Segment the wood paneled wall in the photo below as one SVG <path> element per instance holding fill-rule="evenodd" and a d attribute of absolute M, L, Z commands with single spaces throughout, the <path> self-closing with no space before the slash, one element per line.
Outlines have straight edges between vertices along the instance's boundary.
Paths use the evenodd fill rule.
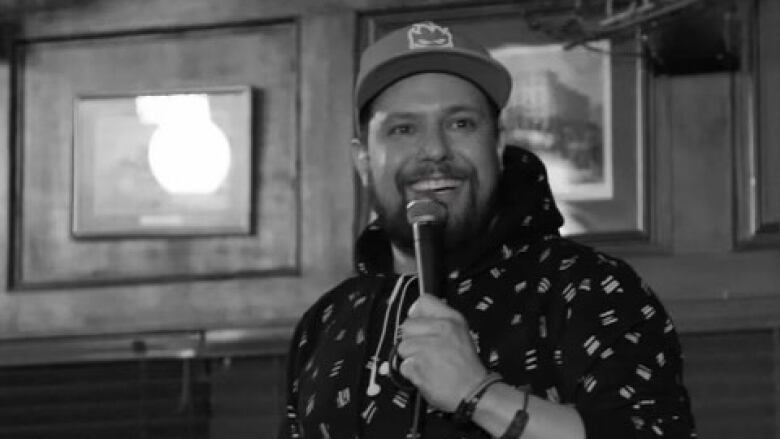
<path fill-rule="evenodd" d="M 313 300 L 351 271 L 354 188 L 348 146 L 352 131 L 351 89 L 363 18 L 392 12 L 421 13 L 461 7 L 491 8 L 483 2 L 456 0 L 147 0 L 142 3 L 111 0 L 28 2 L 10 0 L 0 3 L 16 54 L 0 60 L 0 137 L 8 142 L 0 151 L 0 339 L 13 339 L 74 334 L 290 325 Z M 778 140 L 770 118 L 778 107 L 765 99 L 779 92 L 768 78 L 778 65 L 776 30 L 780 12 L 771 0 L 738 3 L 746 21 L 741 34 L 745 41 L 742 70 L 689 77 L 649 77 L 647 126 L 649 141 L 646 160 L 651 247 L 622 246 L 619 242 L 596 243 L 629 260 L 663 298 L 682 330 L 773 326 L 780 320 L 780 253 L 773 225 L 778 187 L 763 163 L 776 161 Z M 220 85 L 235 83 L 254 86 L 262 96 L 257 118 L 256 150 L 258 234 L 235 237 L 78 242 L 69 234 L 71 137 L 69 106 L 78 93 Z M 753 208 L 764 214 L 757 230 L 742 212 Z M 495 2 L 500 7 L 539 6 L 543 1 Z M 761 243 L 760 250 L 745 244 L 756 236 Z M 762 183 L 758 196 L 751 191 L 753 180 Z M 766 158 L 755 171 L 755 157 Z"/>

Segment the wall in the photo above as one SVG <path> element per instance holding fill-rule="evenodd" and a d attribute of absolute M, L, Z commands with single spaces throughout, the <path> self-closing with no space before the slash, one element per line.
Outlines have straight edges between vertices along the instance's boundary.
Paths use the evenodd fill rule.
<path fill-rule="evenodd" d="M 148 1 L 142 9 L 106 0 L 6 5 L 17 19 L 5 29 L 15 28 L 15 57 L 8 57 L 0 73 L 8 87 L 2 90 L 1 109 L 7 116 L 0 133 L 10 141 L 0 168 L 0 200 L 4 207 L 0 227 L 0 268 L 0 338 L 10 338 L 83 333 L 257 325 L 288 325 L 323 289 L 348 274 L 352 225 L 342 218 L 353 209 L 352 182 L 347 146 L 351 131 L 349 103 L 360 14 L 375 14 L 387 8 L 411 8 L 398 1 L 264 2 Z M 755 311 L 766 324 L 777 319 L 766 303 L 776 303 L 780 253 L 771 246 L 777 241 L 775 204 L 776 178 L 762 169 L 778 161 L 770 143 L 775 130 L 764 114 L 776 108 L 758 97 L 777 91 L 767 79 L 776 68 L 772 26 L 780 17 L 773 2 L 761 2 L 761 14 L 749 8 L 743 14 L 760 18 L 760 26 L 744 27 L 744 37 L 761 42 L 744 51 L 743 70 L 735 74 L 711 74 L 688 77 L 650 77 L 647 94 L 646 134 L 647 225 L 638 246 L 613 239 L 595 244 L 629 259 L 665 299 L 683 327 L 715 327 L 739 314 L 737 326 L 757 324 L 749 315 Z M 255 208 L 265 214 L 281 199 L 286 210 L 275 217 L 259 215 L 256 227 L 266 233 L 233 238 L 78 241 L 68 234 L 72 97 L 77 94 L 235 84 L 252 85 L 265 99 L 256 110 L 260 128 L 256 147 L 265 155 L 255 159 L 261 185 Z M 446 1 L 414 2 L 418 10 L 451 3 Z M 145 50 L 158 55 L 165 63 L 142 59 Z M 764 212 L 764 218 L 742 218 L 747 211 Z M 748 183 L 758 177 L 758 190 Z"/>

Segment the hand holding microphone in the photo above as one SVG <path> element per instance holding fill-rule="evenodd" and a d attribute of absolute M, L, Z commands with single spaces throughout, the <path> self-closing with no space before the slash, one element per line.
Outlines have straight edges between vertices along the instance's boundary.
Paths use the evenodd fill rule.
<path fill-rule="evenodd" d="M 406 207 L 407 213 L 407 220 L 412 228 L 420 297 L 427 294 L 436 297 L 444 297 L 445 279 L 445 268 L 443 258 L 444 230 L 447 218 L 447 207 L 434 199 L 421 199 L 409 202 Z M 403 359 L 398 352 L 398 345 L 394 345 L 390 358 L 390 377 L 398 387 L 409 391 L 414 390 L 414 386 L 400 374 L 400 366 Z"/>
<path fill-rule="evenodd" d="M 487 373 L 478 357 L 465 320 L 461 314 L 440 300 L 445 296 L 444 233 L 447 211 L 444 205 L 434 200 L 414 200 L 407 205 L 407 219 L 413 228 L 415 252 L 420 286 L 420 297 L 413 305 L 406 320 L 401 327 L 401 341 L 397 347 L 397 352 L 402 360 L 398 365 L 398 371 L 416 387 L 430 404 L 444 411 L 452 412 L 460 401 Z"/>

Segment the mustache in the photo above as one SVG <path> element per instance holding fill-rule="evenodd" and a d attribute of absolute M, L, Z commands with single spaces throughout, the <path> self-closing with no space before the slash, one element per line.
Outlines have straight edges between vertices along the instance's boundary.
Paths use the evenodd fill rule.
<path fill-rule="evenodd" d="M 398 175 L 398 182 L 401 186 L 406 183 L 413 182 L 434 177 L 440 178 L 461 179 L 468 179 L 471 175 L 471 171 L 448 162 L 419 162 L 403 170 Z"/>

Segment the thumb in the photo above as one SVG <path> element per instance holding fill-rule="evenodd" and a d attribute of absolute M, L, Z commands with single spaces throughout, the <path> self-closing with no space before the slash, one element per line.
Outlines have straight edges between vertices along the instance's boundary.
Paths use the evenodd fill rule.
<path fill-rule="evenodd" d="M 422 317 L 445 318 L 458 320 L 462 320 L 462 316 L 457 311 L 450 307 L 441 300 L 429 294 L 421 294 L 419 298 L 410 306 L 408 314 L 409 317 Z"/>

